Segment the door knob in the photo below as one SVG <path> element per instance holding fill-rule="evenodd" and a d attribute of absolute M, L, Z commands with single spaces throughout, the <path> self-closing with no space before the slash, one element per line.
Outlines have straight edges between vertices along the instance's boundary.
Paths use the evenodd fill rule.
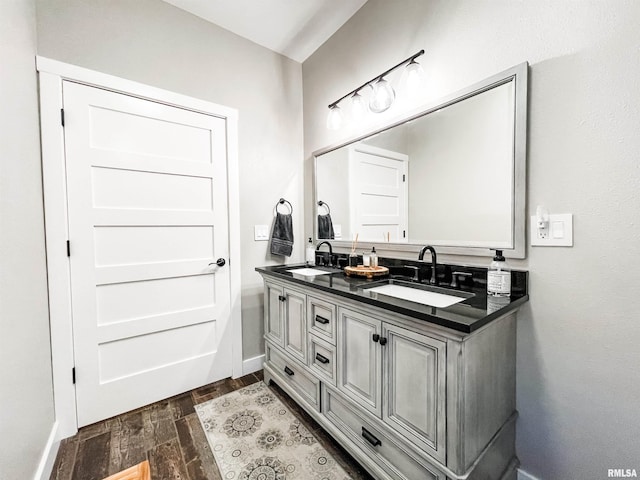
<path fill-rule="evenodd" d="M 223 267 L 226 263 L 226 262 L 224 258 L 220 258 L 216 260 L 215 265 L 220 266 L 218 267 Z M 210 266 L 214 265 L 213 261 L 212 263 L 209 263 L 209 267 Z"/>

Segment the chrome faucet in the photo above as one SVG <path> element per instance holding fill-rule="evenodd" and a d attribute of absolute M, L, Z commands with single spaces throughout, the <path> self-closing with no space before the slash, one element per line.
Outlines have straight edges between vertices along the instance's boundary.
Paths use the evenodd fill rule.
<path fill-rule="evenodd" d="M 329 248 L 329 262 L 327 266 L 331 267 L 333 266 L 332 263 L 333 253 L 332 246 L 329 241 L 323 241 L 318 244 L 316 248 L 316 252 L 318 252 L 320 248 L 323 244 L 327 244 Z"/>
<path fill-rule="evenodd" d="M 437 260 L 437 256 L 434 247 L 428 245 L 423 247 L 420 251 L 418 259 L 419 261 L 423 261 L 424 255 L 427 250 L 431 252 L 431 277 L 429 283 L 433 285 L 438 285 L 436 273 Z"/>

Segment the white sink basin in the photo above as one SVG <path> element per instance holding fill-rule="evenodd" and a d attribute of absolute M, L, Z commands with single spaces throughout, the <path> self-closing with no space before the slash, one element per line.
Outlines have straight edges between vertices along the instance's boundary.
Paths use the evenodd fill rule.
<path fill-rule="evenodd" d="M 304 267 L 302 268 L 293 269 L 287 270 L 287 271 L 291 273 L 300 275 L 305 276 L 309 276 L 324 275 L 329 274 L 332 272 L 312 268 Z"/>
<path fill-rule="evenodd" d="M 439 308 L 443 308 L 465 300 L 466 298 L 423 290 L 417 288 L 413 288 L 395 284 L 387 284 L 368 289 L 368 291 L 373 292 L 414 302 Z"/>

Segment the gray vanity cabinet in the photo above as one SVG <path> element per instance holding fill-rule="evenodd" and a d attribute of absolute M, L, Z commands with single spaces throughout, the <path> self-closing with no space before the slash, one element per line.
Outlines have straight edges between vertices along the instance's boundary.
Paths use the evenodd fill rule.
<path fill-rule="evenodd" d="M 446 402 L 446 342 L 382 321 L 375 317 L 344 308 L 339 308 L 338 337 L 338 387 L 339 391 L 401 433 L 437 459 L 444 461 L 446 432 L 445 416 Z"/>
<path fill-rule="evenodd" d="M 303 363 L 307 363 L 308 340 L 307 334 L 306 295 L 300 291 L 272 283 L 265 283 L 265 310 L 267 314 L 265 320 L 265 338 L 283 349 L 293 357 Z"/>
<path fill-rule="evenodd" d="M 265 339 L 282 348 L 284 347 L 284 329 L 283 325 L 284 319 L 284 288 L 282 285 L 265 282 L 264 291 L 264 308 L 265 312 L 264 319 Z"/>
<path fill-rule="evenodd" d="M 366 304 L 359 301 L 284 280 L 265 278 L 265 353 L 264 376 L 268 384 L 272 379 L 314 418 L 378 480 L 514 480 L 518 463 L 515 453 L 515 366 L 516 320 L 515 311 L 508 312 L 470 334 L 461 333 Z"/>
<path fill-rule="evenodd" d="M 446 345 L 444 341 L 393 325 L 384 323 L 382 337 L 385 341 L 383 347 L 383 383 L 386 387 L 383 402 L 383 418 L 384 422 L 434 457 L 443 462 L 445 461 L 446 428 Z"/>
<path fill-rule="evenodd" d="M 338 308 L 338 336 L 337 340 L 338 360 L 338 389 L 344 394 L 364 408 L 377 416 L 381 416 L 382 410 L 382 367 L 381 360 L 382 354 L 379 341 L 382 331 L 382 322 L 378 319 L 344 308 Z"/>
<path fill-rule="evenodd" d="M 306 302 L 306 297 L 303 293 L 285 288 L 284 315 L 284 347 L 287 352 L 300 361 L 305 364 L 307 363 L 307 352 L 308 348 L 307 329 Z"/>

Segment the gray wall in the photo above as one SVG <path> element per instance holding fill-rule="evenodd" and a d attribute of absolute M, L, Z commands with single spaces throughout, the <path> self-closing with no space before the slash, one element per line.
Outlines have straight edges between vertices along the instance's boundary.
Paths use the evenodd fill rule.
<path fill-rule="evenodd" d="M 303 211 L 302 94 L 301 65 L 159 0 L 38 0 L 38 54 L 47 57 L 225 105 L 239 110 L 239 150 L 243 325 L 244 358 L 249 358 L 262 353 L 262 281 L 253 268 L 260 265 L 284 263 L 284 257 L 272 257 L 268 252 L 268 243 L 253 241 L 253 225 L 272 223 L 273 207 L 280 197 L 288 199 L 294 206 L 295 245 L 291 261 L 304 259 Z"/>
<path fill-rule="evenodd" d="M 54 422 L 46 276 L 44 226 L 43 219 L 37 88 L 34 61 L 36 50 L 36 38 L 35 1 L 3 0 L 0 4 L 0 103 L 2 111 L 0 118 L 0 430 L 0 480 L 28 479 L 33 477 Z"/>
<path fill-rule="evenodd" d="M 640 297 L 636 292 L 640 271 L 640 194 L 639 90 L 640 2 L 617 0 L 583 1 L 440 0 L 371 0 L 303 65 L 306 179 L 311 184 L 311 152 L 368 128 L 360 125 L 336 132 L 324 128 L 328 104 L 365 81 L 418 50 L 427 49 L 421 60 L 428 77 L 429 96 L 438 97 L 524 61 L 530 62 L 530 107 L 528 139 L 528 208 L 531 215 L 541 203 L 553 213 L 574 213 L 574 248 L 528 248 L 528 259 L 513 264 L 530 271 L 530 302 L 519 313 L 517 402 L 520 415 L 517 426 L 517 450 L 523 469 L 542 479 L 606 479 L 608 468 L 639 468 L 638 457 L 640 334 Z M 443 260 L 482 264 L 480 258 L 444 257 Z M 401 112 L 395 111 L 377 118 L 380 123 Z"/>

